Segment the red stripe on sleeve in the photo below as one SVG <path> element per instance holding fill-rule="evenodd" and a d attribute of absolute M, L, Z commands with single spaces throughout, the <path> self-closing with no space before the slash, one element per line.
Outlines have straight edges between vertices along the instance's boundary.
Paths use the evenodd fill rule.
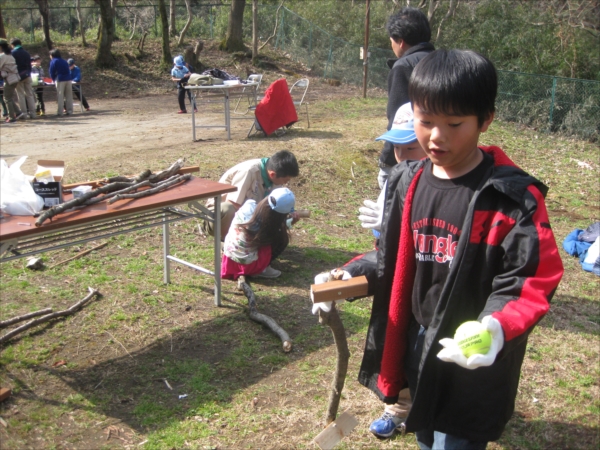
<path fill-rule="evenodd" d="M 553 233 L 549 225 L 549 221 L 544 199 L 540 191 L 535 186 L 531 186 L 527 189 L 537 201 L 537 208 L 533 216 L 533 221 L 538 234 L 539 248 L 539 254 L 537 258 L 537 269 L 535 275 L 527 278 L 524 282 L 519 299 L 510 302 L 500 311 L 492 314 L 502 325 L 506 342 L 520 335 L 533 326 L 549 309 L 549 296 L 558 286 L 564 270 Z"/>

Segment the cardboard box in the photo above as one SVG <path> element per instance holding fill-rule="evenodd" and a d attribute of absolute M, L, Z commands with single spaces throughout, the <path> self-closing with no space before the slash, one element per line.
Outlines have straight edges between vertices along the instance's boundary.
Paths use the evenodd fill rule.
<path fill-rule="evenodd" d="M 62 181 L 64 175 L 65 169 L 64 161 L 56 160 L 38 160 L 38 166 L 36 170 L 36 173 L 46 170 L 50 170 L 54 179 L 54 182 L 39 182 L 34 179 L 32 185 L 35 193 L 44 199 L 44 207 L 47 208 L 59 204 L 63 202 Z"/>

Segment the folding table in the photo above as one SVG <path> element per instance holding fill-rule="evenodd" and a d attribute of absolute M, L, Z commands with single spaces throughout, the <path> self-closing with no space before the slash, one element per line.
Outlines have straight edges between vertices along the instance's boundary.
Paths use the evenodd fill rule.
<path fill-rule="evenodd" d="M 254 82 L 252 83 L 245 83 L 222 85 L 189 85 L 185 86 L 193 95 L 197 107 L 201 104 L 200 99 L 215 97 L 221 98 L 224 106 L 224 117 L 225 123 L 222 125 L 196 125 L 195 113 L 192 109 L 192 127 L 193 141 L 196 141 L 196 128 L 224 128 L 227 132 L 227 139 L 231 140 L 230 125 L 231 119 L 230 103 L 230 99 L 239 96 L 247 96 L 250 102 L 256 104 L 256 94 L 259 83 Z M 254 117 L 234 117 L 234 119 L 250 119 L 254 120 Z"/>
<path fill-rule="evenodd" d="M 53 250 L 64 248 L 94 240 L 130 233 L 143 229 L 163 225 L 163 244 L 164 284 L 170 283 L 170 261 L 180 263 L 213 277 L 215 284 L 215 306 L 221 306 L 221 252 L 220 215 L 221 195 L 238 189 L 233 186 L 199 178 L 193 177 L 185 183 L 155 194 L 137 199 L 123 199 L 109 205 L 105 201 L 77 210 L 73 210 L 57 215 L 50 221 L 45 222 L 39 227 L 35 226 L 36 217 L 6 215 L 0 218 L 0 263 Z M 214 220 L 214 272 L 170 255 L 169 234 L 169 223 L 193 219 Z M 212 213 L 198 201 L 211 197 L 215 199 L 215 214 Z M 185 210 L 175 207 L 187 203 L 189 209 Z M 65 200 L 69 200 L 72 196 L 66 193 Z"/>

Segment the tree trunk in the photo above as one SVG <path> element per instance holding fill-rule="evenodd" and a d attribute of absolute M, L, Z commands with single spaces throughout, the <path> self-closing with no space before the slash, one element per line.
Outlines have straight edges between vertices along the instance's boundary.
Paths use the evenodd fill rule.
<path fill-rule="evenodd" d="M 100 7 L 100 24 L 95 63 L 97 67 L 111 67 L 115 65 L 115 60 L 111 52 L 112 43 L 115 37 L 114 20 L 114 10 L 110 0 L 95 0 Z"/>
<path fill-rule="evenodd" d="M 252 5 L 252 59 L 253 65 L 256 65 L 258 56 L 258 0 L 253 0 Z"/>
<path fill-rule="evenodd" d="M 3 19 L 2 13 L 0 7 L 0 38 L 2 38 L 6 39 L 6 34 Z"/>
<path fill-rule="evenodd" d="M 176 24 L 176 0 L 170 0 L 169 31 L 169 36 L 174 37 L 177 35 Z M 188 3 L 188 1 L 187 0 L 186 3 L 186 7 Z"/>
<path fill-rule="evenodd" d="M 52 41 L 50 37 L 50 31 L 49 16 L 50 14 L 48 4 L 48 0 L 34 0 L 38 6 L 39 11 L 42 19 L 42 23 L 45 40 L 48 49 L 52 49 L 53 45 Z"/>
<path fill-rule="evenodd" d="M 161 22 L 162 38 L 162 58 L 160 66 L 164 70 L 170 68 L 172 64 L 172 59 L 170 49 L 169 28 L 167 10 L 165 0 L 159 0 L 158 4 Z"/>
<path fill-rule="evenodd" d="M 246 51 L 243 41 L 243 16 L 245 5 L 245 0 L 232 0 L 231 8 L 228 22 L 228 26 L 224 49 L 229 52 Z"/>
<path fill-rule="evenodd" d="M 192 22 L 192 12 L 190 0 L 185 0 L 186 7 L 188 16 L 187 21 L 183 29 L 182 30 L 178 40 L 178 46 L 181 46 L 183 42 L 184 38 L 185 35 L 188 29 Z"/>
<path fill-rule="evenodd" d="M 81 6 L 80 4 L 81 0 L 76 0 L 75 4 L 77 17 L 79 26 L 79 30 L 82 41 L 82 46 L 86 48 L 87 44 L 85 36 L 85 31 L 83 25 L 82 17 L 81 12 Z"/>

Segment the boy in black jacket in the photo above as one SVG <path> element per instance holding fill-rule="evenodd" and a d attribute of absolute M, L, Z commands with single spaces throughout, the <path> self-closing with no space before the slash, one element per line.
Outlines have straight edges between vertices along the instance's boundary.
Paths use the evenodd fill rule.
<path fill-rule="evenodd" d="M 547 187 L 520 169 L 497 147 L 478 147 L 479 134 L 487 130 L 494 117 L 497 77 L 495 69 L 488 59 L 472 51 L 438 50 L 425 57 L 412 73 L 408 93 L 413 104 L 415 133 L 428 158 L 422 161 L 398 164 L 388 180 L 377 260 L 372 313 L 358 381 L 373 391 L 386 404 L 395 403 L 401 389 L 409 386 L 413 404 L 405 423 L 406 431 L 415 432 L 420 449 L 484 449 L 489 441 L 498 440 L 513 411 L 528 335 L 549 309 L 549 303 L 562 276 L 563 269 L 544 203 Z M 464 357 L 453 337 L 460 324 L 478 320 L 491 334 L 492 342 L 488 353 Z M 379 437 L 391 436 L 397 425 L 385 414 L 371 424 L 370 430 Z"/>

